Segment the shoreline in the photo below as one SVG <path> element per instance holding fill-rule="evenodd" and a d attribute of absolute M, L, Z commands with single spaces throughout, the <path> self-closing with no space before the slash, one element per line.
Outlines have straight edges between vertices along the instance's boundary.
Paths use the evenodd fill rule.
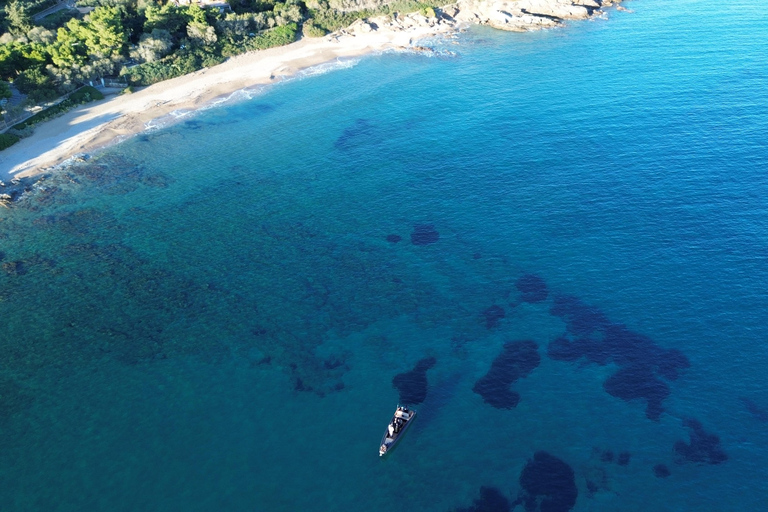
<path fill-rule="evenodd" d="M 346 28 L 320 38 L 303 38 L 288 45 L 234 56 L 219 65 L 152 85 L 130 94 L 113 94 L 100 101 L 83 105 L 37 126 L 33 134 L 0 153 L 0 180 L 14 180 L 45 174 L 79 154 L 88 154 L 124 140 L 151 128 L 150 123 L 178 111 L 200 109 L 241 90 L 278 83 L 307 69 L 343 59 L 354 58 L 389 50 L 432 50 L 414 45 L 420 39 L 455 33 L 464 25 L 481 24 L 508 31 L 538 30 L 560 26 L 563 20 L 588 19 L 603 14 L 601 8 L 619 4 L 620 0 L 507 0 L 491 4 L 478 0 L 461 0 L 456 4 L 445 6 L 434 19 L 415 13 L 359 20 Z"/>
<path fill-rule="evenodd" d="M 213 67 L 148 86 L 131 94 L 113 94 L 100 101 L 83 105 L 37 126 L 33 134 L 0 153 L 0 168 L 4 168 L 0 180 L 30 177 L 45 173 L 81 153 L 91 153 L 149 129 L 148 123 L 169 116 L 175 111 L 197 110 L 242 90 L 277 83 L 283 79 L 292 77 L 304 70 L 339 60 L 359 57 L 380 51 L 413 49 L 413 43 L 419 39 L 455 32 L 458 24 L 455 20 L 428 19 L 418 15 L 401 16 L 392 22 L 383 23 L 381 19 L 373 19 L 368 22 L 357 22 L 344 30 L 318 38 L 304 38 L 285 46 L 241 54 Z"/>

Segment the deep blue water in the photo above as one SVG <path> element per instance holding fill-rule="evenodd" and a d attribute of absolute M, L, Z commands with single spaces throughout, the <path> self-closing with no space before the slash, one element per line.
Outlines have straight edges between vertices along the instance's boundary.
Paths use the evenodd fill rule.
<path fill-rule="evenodd" d="M 286 510 L 390 510 L 407 498 L 413 510 L 445 511 L 470 506 L 491 486 L 506 500 L 538 509 L 534 487 L 556 486 L 556 510 L 599 511 L 633 510 L 688 511 L 768 510 L 768 264 L 768 14 L 758 0 L 640 0 L 626 4 L 634 13 L 611 11 L 607 18 L 540 33 L 512 34 L 475 28 L 451 41 L 437 41 L 440 57 L 392 53 L 346 63 L 331 72 L 294 79 L 125 142 L 86 163 L 59 172 L 10 210 L 0 211 L 0 319 L 0 510 Z M 395 451 L 383 461 L 377 456 L 378 442 L 399 398 L 394 376 L 413 370 L 421 360 L 424 371 L 400 379 L 420 415 Z"/>

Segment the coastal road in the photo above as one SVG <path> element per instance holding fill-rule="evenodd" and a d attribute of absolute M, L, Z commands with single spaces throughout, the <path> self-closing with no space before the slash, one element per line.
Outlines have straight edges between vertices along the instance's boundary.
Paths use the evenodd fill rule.
<path fill-rule="evenodd" d="M 63 9 L 70 9 L 74 8 L 74 0 L 65 0 L 33 16 L 33 21 L 37 22 L 49 15 Z"/>

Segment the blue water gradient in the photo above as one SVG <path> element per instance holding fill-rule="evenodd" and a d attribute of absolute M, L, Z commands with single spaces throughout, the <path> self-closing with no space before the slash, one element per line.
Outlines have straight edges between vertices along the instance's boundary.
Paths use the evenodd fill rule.
<path fill-rule="evenodd" d="M 389 52 L 266 88 L 251 98 L 188 116 L 173 125 L 146 133 L 51 177 L 12 209 L 0 212 L 0 317 L 0 510 L 201 510 L 390 510 L 406 501 L 411 510 L 445 511 L 472 506 L 486 486 L 523 511 L 521 474 L 535 475 L 534 453 L 545 451 L 572 469 L 577 511 L 685 511 L 768 510 L 768 349 L 768 147 L 768 25 L 761 1 L 638 0 L 604 18 L 539 33 L 511 34 L 476 27 L 452 40 L 437 40 L 438 56 Z M 387 459 L 377 456 L 379 440 L 401 394 L 418 397 L 427 392 L 413 427 Z M 585 351 L 567 361 L 549 346 L 563 336 Z M 647 395 L 658 396 L 661 409 L 654 418 Z M 615 386 L 623 368 L 635 379 Z M 546 290 L 520 293 L 525 282 Z M 669 360 L 686 362 L 668 372 Z"/>

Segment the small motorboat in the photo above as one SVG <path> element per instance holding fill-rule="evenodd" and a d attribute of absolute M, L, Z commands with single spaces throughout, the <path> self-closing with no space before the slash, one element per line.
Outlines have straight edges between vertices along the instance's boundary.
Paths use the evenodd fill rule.
<path fill-rule="evenodd" d="M 378 455 L 383 456 L 391 451 L 394 446 L 404 433 L 415 417 L 417 411 L 408 409 L 406 406 L 398 406 L 388 427 L 382 439 Z"/>

